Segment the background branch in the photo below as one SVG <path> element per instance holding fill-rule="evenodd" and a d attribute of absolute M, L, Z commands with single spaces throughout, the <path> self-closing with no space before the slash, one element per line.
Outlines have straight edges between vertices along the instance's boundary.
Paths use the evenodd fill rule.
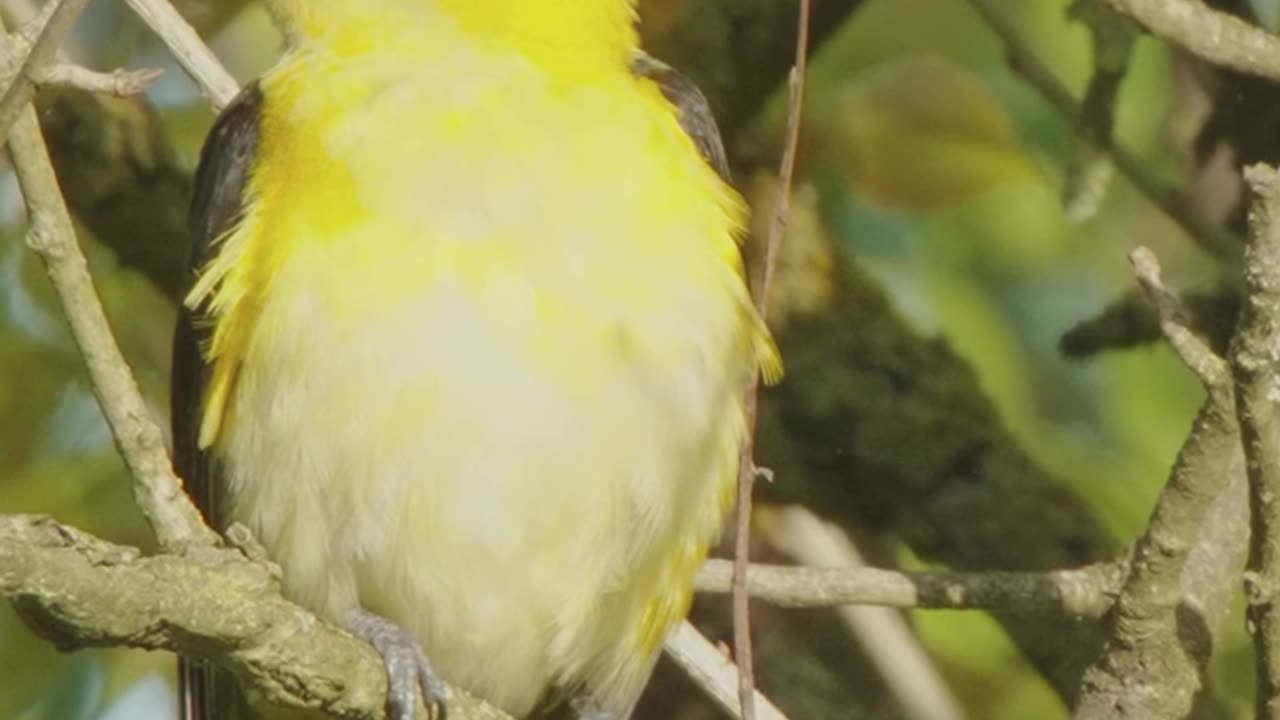
<path fill-rule="evenodd" d="M 1132 18 L 1154 34 L 1213 64 L 1275 80 L 1280 80 L 1280 38 L 1237 17 L 1217 11 L 1200 2 L 1189 0 L 1104 0 L 1115 10 Z"/>
<path fill-rule="evenodd" d="M 1170 186 L 1156 176 L 1136 154 L 1112 138 L 1096 137 L 1095 140 L 1110 140 L 1107 148 L 1118 170 L 1144 195 L 1184 229 L 1203 249 L 1219 258 L 1237 258 L 1243 243 L 1240 238 L 1203 215 L 1182 189 Z M 1002 42 L 1008 54 L 1011 68 L 1034 88 L 1061 114 L 1074 126 L 1079 126 L 1086 111 L 1081 104 L 1031 47 L 1022 39 L 1002 8 L 993 0 L 967 0 Z"/>

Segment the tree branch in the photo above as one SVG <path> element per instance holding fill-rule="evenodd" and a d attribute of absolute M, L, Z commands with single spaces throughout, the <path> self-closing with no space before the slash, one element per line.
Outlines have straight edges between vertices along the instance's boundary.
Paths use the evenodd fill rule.
<path fill-rule="evenodd" d="M 86 92 L 101 93 L 124 97 L 130 96 L 140 93 L 151 83 L 160 77 L 163 71 L 156 69 L 127 70 L 119 69 L 109 73 L 101 72 L 70 63 L 57 63 L 46 68 L 37 73 L 36 78 L 38 84 L 44 86 L 57 86 L 73 88 Z"/>
<path fill-rule="evenodd" d="M 69 323 L 73 337 L 84 357 L 94 392 L 133 479 L 132 487 L 136 502 L 150 524 L 161 547 L 178 553 L 194 545 L 216 544 L 217 536 L 203 524 L 200 514 L 186 496 L 167 455 L 164 434 L 151 417 L 135 381 L 115 341 L 93 285 L 50 161 L 33 107 L 27 105 L 13 125 L 9 148 L 28 214 L 29 227 L 27 243 L 43 261 Z M 40 68 L 26 63 L 26 72 L 35 74 Z"/>
<path fill-rule="evenodd" d="M 182 66 L 210 100 L 216 110 L 220 110 L 228 105 L 239 91 L 238 84 L 199 37 L 194 28 L 165 0 L 125 0 L 135 13 L 159 36 Z"/>
<path fill-rule="evenodd" d="M 1204 60 L 1224 67 L 1270 79 L 1280 81 L 1280 38 L 1237 17 L 1214 10 L 1202 3 L 1191 0 L 1104 0 L 1115 10 L 1134 19 L 1154 34 L 1189 51 Z"/>
<path fill-rule="evenodd" d="M 1224 389 L 1229 381 L 1229 370 L 1226 362 L 1213 351 L 1190 327 L 1190 315 L 1176 294 L 1164 286 L 1161 275 L 1161 269 L 1155 254 L 1147 247 L 1137 247 L 1129 256 L 1136 277 L 1148 300 L 1155 308 L 1161 332 L 1187 368 L 1192 371 L 1209 392 Z"/>
<path fill-rule="evenodd" d="M 1201 674 L 1210 651 L 1193 643 L 1205 640 L 1204 633 L 1185 633 L 1184 600 L 1188 560 L 1217 497 L 1226 489 L 1233 470 L 1240 472 L 1239 443 L 1233 395 L 1223 361 L 1215 355 L 1184 325 L 1185 317 L 1174 295 L 1161 284 L 1159 267 L 1153 254 L 1141 247 L 1131 255 L 1140 284 L 1154 304 L 1166 337 L 1206 386 L 1207 397 L 1182 448 L 1146 528 L 1135 547 L 1131 571 L 1109 620 L 1109 637 L 1103 652 L 1085 673 L 1082 692 L 1074 717 L 1078 720 L 1107 720 L 1123 718 L 1168 719 L 1187 717 L 1202 686 Z M 1203 619 L 1197 624 L 1210 627 Z"/>
<path fill-rule="evenodd" d="M 248 559 L 235 549 L 218 549 L 184 557 L 172 555 L 141 557 L 137 549 L 110 544 L 38 516 L 0 516 L 0 589 L 31 628 L 64 651 L 97 646 L 123 646 L 176 652 L 217 661 L 263 695 L 264 700 L 282 706 L 320 710 L 345 720 L 382 720 L 387 683 L 382 661 L 371 646 L 289 602 L 279 594 L 275 567 Z M 454 688 L 450 704 L 450 718 L 457 720 L 511 720 L 507 715 Z"/>
<path fill-rule="evenodd" d="M 746 575 L 747 592 L 754 598 L 782 607 L 830 607 L 853 604 L 906 608 L 998 610 L 1017 614 L 1043 615 L 1089 619 L 1101 618 L 1112 606 L 1127 571 L 1127 562 L 1093 564 L 1076 569 L 1041 572 L 901 572 L 868 567 L 848 568 L 819 568 L 751 564 Z M 694 587 L 700 592 L 725 593 L 732 591 L 732 565 L 728 560 L 711 559 L 699 570 Z"/>
<path fill-rule="evenodd" d="M 705 637 L 689 621 L 682 621 L 664 641 L 664 651 L 723 711 L 733 718 L 741 718 L 742 701 L 738 693 L 738 685 L 741 675 L 738 667 Z M 760 720 L 787 720 L 786 716 L 766 697 L 753 689 L 753 704 Z"/>
<path fill-rule="evenodd" d="M 50 0 L 42 12 L 32 23 L 40 29 L 35 31 L 34 40 L 30 40 L 23 31 L 5 38 L 7 47 L 3 49 L 5 90 L 0 98 L 0 146 L 4 145 L 12 125 L 25 106 L 30 102 L 38 73 L 51 64 L 64 39 L 87 4 L 87 0 Z M 5 29 L 0 24 L 0 34 Z"/>
<path fill-rule="evenodd" d="M 1252 192 L 1248 242 L 1243 260 L 1246 297 L 1231 353 L 1238 403 L 1238 414 L 1249 478 L 1252 535 L 1250 547 L 1249 570 L 1245 577 L 1249 629 L 1254 637 L 1257 663 L 1257 718 L 1280 717 L 1280 525 L 1280 408 L 1276 407 L 1280 385 L 1280 177 L 1273 168 L 1257 164 L 1246 169 L 1245 179 Z"/>

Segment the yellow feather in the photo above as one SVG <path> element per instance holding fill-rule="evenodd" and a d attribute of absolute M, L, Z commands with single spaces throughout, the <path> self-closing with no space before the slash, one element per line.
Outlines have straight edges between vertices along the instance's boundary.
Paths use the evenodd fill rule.
<path fill-rule="evenodd" d="M 291 52 L 261 81 L 264 101 L 258 154 L 248 183 L 245 220 L 227 235 L 186 302 L 207 304 L 215 320 L 201 439 L 222 460 L 231 519 L 248 524 L 284 569 L 286 590 L 295 599 L 336 620 L 357 603 L 413 629 L 443 675 L 521 716 L 551 689 L 584 690 L 608 709 L 625 710 L 639 693 L 664 634 L 688 610 L 692 577 L 731 502 L 738 452 L 745 430 L 741 391 L 759 362 L 770 379 L 780 372 L 776 351 L 746 292 L 737 244 L 745 216 L 741 201 L 701 158 L 657 87 L 632 75 L 625 63 L 635 45 L 631 4 L 622 0 L 519 2 L 512 0 L 275 0 L 271 8 L 290 28 Z"/>

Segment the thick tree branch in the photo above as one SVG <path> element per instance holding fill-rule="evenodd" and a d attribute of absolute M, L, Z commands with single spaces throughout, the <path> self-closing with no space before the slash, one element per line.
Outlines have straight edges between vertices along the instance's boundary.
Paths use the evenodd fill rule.
<path fill-rule="evenodd" d="M 135 549 L 111 544 L 37 516 L 0 516 L 0 595 L 9 599 L 33 628 L 65 651 L 92 646 L 126 646 L 178 652 L 219 661 L 275 704 L 323 710 L 337 717 L 364 720 L 380 719 L 386 683 L 381 661 L 370 646 L 285 600 L 278 592 L 278 570 L 233 548 L 210 549 L 183 557 L 168 555 L 144 557 Z M 821 570 L 800 568 L 752 567 L 748 574 L 753 596 L 787 606 L 812 606 L 853 602 L 956 609 L 997 607 L 1016 612 L 1096 617 L 1105 609 L 1119 581 L 1123 565 L 1098 565 L 1078 570 L 1020 574 L 899 573 L 870 569 Z M 502 713 L 456 690 L 450 717 L 468 720 L 506 718 Z M 732 570 L 729 561 L 711 561 L 700 576 L 699 588 L 728 592 Z M 725 662 L 719 659 L 694 670 L 705 674 Z M 732 683 L 720 693 L 733 699 Z"/>
<path fill-rule="evenodd" d="M 1244 257 L 1245 299 L 1237 333 L 1232 344 L 1232 362 L 1238 399 L 1238 413 L 1248 470 L 1252 536 L 1250 547 L 1249 570 L 1245 577 L 1248 605 L 1249 628 L 1254 637 L 1257 662 L 1257 718 L 1280 718 L 1280 405 L 1280 275 L 1280 177 L 1274 169 L 1262 164 L 1246 168 L 1245 179 L 1253 194 L 1247 244 Z"/>
<path fill-rule="evenodd" d="M 44 518 L 25 516 L 0 516 L 0 594 L 9 599 L 29 625 L 64 651 L 96 646 L 123 646 L 170 651 L 211 659 L 227 667 L 272 703 L 290 707 L 317 709 L 347 720 L 382 720 L 387 681 L 381 660 L 371 646 L 294 605 L 280 596 L 274 567 L 250 560 L 234 549 L 212 549 L 198 555 L 141 557 L 139 551 L 93 538 Z M 449 710 L 453 720 L 511 720 L 507 715 L 454 689 Z"/>

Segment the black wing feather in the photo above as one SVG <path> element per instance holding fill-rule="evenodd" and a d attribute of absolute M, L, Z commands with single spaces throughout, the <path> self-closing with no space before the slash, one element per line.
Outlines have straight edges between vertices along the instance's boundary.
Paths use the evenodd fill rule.
<path fill-rule="evenodd" d="M 694 143 L 703 157 L 717 172 L 726 183 L 732 182 L 731 173 L 719 130 L 707 99 L 693 81 L 670 66 L 642 52 L 637 52 L 632 58 L 631 69 L 635 74 L 653 81 L 672 105 L 677 109 L 681 126 Z"/>
<path fill-rule="evenodd" d="M 193 240 L 189 259 L 190 283 L 216 252 L 215 242 L 239 220 L 245 207 L 244 191 L 257 147 L 262 95 L 257 83 L 247 86 L 218 117 L 205 143 L 195 177 L 195 188 L 188 221 Z M 175 468 L 209 525 L 222 531 L 218 510 L 218 471 L 210 456 L 199 448 L 198 437 L 207 368 L 201 351 L 207 340 L 209 324 L 198 309 L 180 306 L 174 337 L 171 377 L 171 415 L 174 444 Z M 196 660 L 181 658 L 179 662 L 180 714 L 186 720 L 235 720 L 248 715 L 230 674 Z"/>

